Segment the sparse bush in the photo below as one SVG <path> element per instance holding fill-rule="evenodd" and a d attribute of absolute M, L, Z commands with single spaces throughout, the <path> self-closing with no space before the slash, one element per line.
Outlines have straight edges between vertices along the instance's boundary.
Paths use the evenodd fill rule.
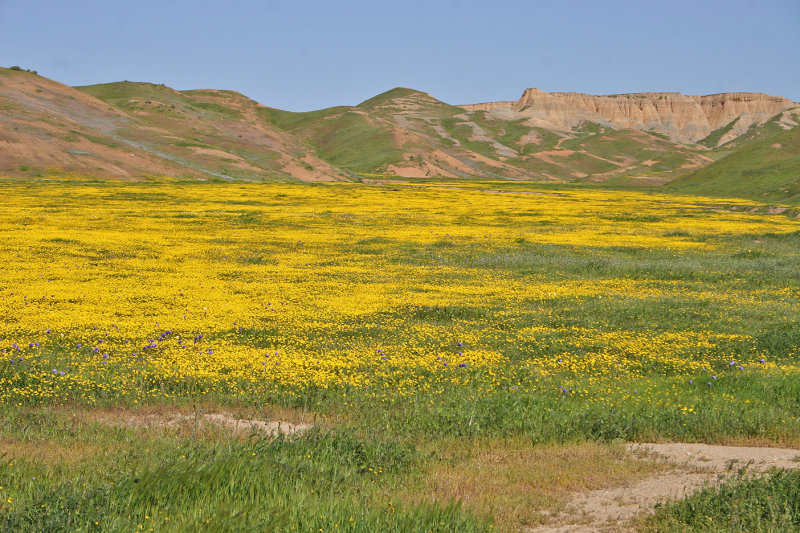
<path fill-rule="evenodd" d="M 14 65 L 14 66 L 9 67 L 9 70 L 18 71 L 22 71 L 31 73 L 35 75 L 38 75 L 38 71 L 29 69 L 24 69 L 18 65 Z"/>

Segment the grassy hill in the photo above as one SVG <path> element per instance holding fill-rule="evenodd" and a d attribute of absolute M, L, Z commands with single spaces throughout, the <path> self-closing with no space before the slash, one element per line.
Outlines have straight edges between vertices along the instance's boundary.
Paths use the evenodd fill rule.
<path fill-rule="evenodd" d="M 525 120 L 481 110 L 471 110 L 449 105 L 424 92 L 398 87 L 371 98 L 354 107 L 336 107 L 304 113 L 294 113 L 263 107 L 259 113 L 270 124 L 298 137 L 329 163 L 355 173 L 390 174 L 408 177 L 496 177 L 501 176 L 519 179 L 579 181 L 603 181 L 611 179 L 624 182 L 645 174 L 654 175 L 663 182 L 684 174 L 708 161 L 699 148 L 677 145 L 658 135 L 632 130 L 618 130 L 595 124 L 584 124 L 572 131 L 555 131 L 529 125 Z"/>
<path fill-rule="evenodd" d="M 260 110 L 260 116 L 282 130 L 299 138 L 314 149 L 318 156 L 330 163 L 346 170 L 370 172 L 400 160 L 401 156 L 400 147 L 394 142 L 392 125 L 376 119 L 355 107 L 340 106 L 311 112 L 295 113 L 267 108 Z"/>
<path fill-rule="evenodd" d="M 451 106 L 424 92 L 398 86 L 358 104 L 297 113 L 266 107 L 235 91 L 205 89 L 180 91 L 158 84 L 125 81 L 73 88 L 28 72 L 0 68 L 0 139 L 9 147 L 0 154 L 0 171 L 7 175 L 30 176 L 75 172 L 89 176 L 140 178 L 153 175 L 250 180 L 358 180 L 384 176 L 410 178 L 491 178 L 600 184 L 610 187 L 655 186 L 672 183 L 669 189 L 707 194 L 741 195 L 770 200 L 792 200 L 797 194 L 797 135 L 786 130 L 800 123 L 800 107 L 786 110 L 767 121 L 742 130 L 736 118 L 695 144 L 677 144 L 664 135 L 639 129 L 620 129 L 591 121 L 571 127 L 542 127 L 539 123 L 503 109 Z"/>
<path fill-rule="evenodd" d="M 264 106 L 234 91 L 214 90 L 177 91 L 165 86 L 127 81 L 78 88 L 134 116 L 138 124 L 124 132 L 129 136 L 156 147 L 170 156 L 199 165 L 214 174 L 219 174 L 233 178 L 256 179 L 291 179 L 318 180 L 343 179 L 342 172 L 314 155 L 314 151 L 297 139 L 270 125 L 259 115 Z"/>
<path fill-rule="evenodd" d="M 697 194 L 749 197 L 765 201 L 795 203 L 800 201 L 800 125 L 791 129 L 771 134 L 763 134 L 720 159 L 669 185 L 668 189 Z"/>

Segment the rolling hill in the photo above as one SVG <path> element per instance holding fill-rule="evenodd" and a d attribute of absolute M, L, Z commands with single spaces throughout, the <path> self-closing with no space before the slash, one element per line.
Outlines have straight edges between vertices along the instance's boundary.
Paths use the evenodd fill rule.
<path fill-rule="evenodd" d="M 796 196 L 800 103 L 760 93 L 728 93 L 698 97 L 668 92 L 597 96 L 574 93 L 548 93 L 528 88 L 519 100 L 455 106 L 440 101 L 429 94 L 408 88 L 395 88 L 356 105 L 299 113 L 270 108 L 232 90 L 175 90 L 162 85 L 126 81 L 73 88 L 30 72 L 0 68 L 0 173 L 20 177 L 75 173 L 88 176 L 133 179 L 164 175 L 200 179 L 285 180 L 319 181 L 372 179 L 389 176 L 408 178 L 463 178 L 474 177 L 600 183 L 612 186 L 669 185 L 670 189 L 782 199 Z"/>
<path fill-rule="evenodd" d="M 669 185 L 669 189 L 701 194 L 751 197 L 773 202 L 792 202 L 800 199 L 800 126 L 795 126 L 790 129 L 774 132 L 752 132 L 755 139 L 743 143 L 724 157 L 675 181 Z"/>

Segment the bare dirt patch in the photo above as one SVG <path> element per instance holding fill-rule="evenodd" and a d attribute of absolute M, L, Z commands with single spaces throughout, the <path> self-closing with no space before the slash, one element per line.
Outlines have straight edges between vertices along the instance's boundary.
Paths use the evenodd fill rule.
<path fill-rule="evenodd" d="M 73 442 L 68 445 L 58 442 L 50 441 L 45 445 L 38 441 L 0 437 L 0 457 L 11 458 L 22 458 L 42 464 L 48 465 L 70 465 L 83 462 L 88 457 L 98 456 L 106 451 L 101 445 L 81 442 Z"/>
<path fill-rule="evenodd" d="M 402 164 L 391 164 L 386 167 L 386 172 L 393 175 L 409 178 L 421 178 L 433 176 L 441 176 L 451 178 L 458 178 L 459 176 L 445 169 L 443 165 L 436 165 L 426 160 L 421 163 L 413 164 L 404 163 Z"/>
<path fill-rule="evenodd" d="M 93 414 L 92 421 L 110 426 L 174 430 L 181 432 L 194 432 L 200 429 L 220 430 L 230 433 L 244 435 L 259 434 L 265 436 L 292 435 L 308 431 L 313 427 L 312 423 L 297 421 L 273 420 L 265 420 L 257 418 L 248 418 L 223 411 L 215 412 L 208 412 L 201 410 L 191 413 L 174 410 L 147 410 L 121 411 L 111 412 L 98 412 Z"/>
<path fill-rule="evenodd" d="M 246 170 L 257 172 L 262 172 L 262 169 L 251 164 L 241 157 L 232 153 L 217 149 L 212 149 L 201 147 L 191 147 L 191 149 L 196 155 L 205 156 L 231 162 L 232 166 Z"/>
<path fill-rule="evenodd" d="M 540 134 L 533 129 L 531 132 L 522 136 L 517 142 L 518 145 L 523 146 L 530 144 L 540 145 L 543 141 L 543 140 Z"/>
<path fill-rule="evenodd" d="M 564 510 L 572 494 L 596 490 L 610 486 L 621 486 L 651 477 L 670 468 L 654 458 L 635 456 L 620 445 L 603 445 L 592 442 L 560 445 L 538 445 L 524 439 L 506 438 L 493 440 L 468 442 L 457 440 L 438 444 L 436 452 L 440 458 L 418 484 L 413 483 L 408 487 L 409 497 L 413 502 L 421 499 L 441 502 L 458 501 L 478 514 L 491 515 L 501 531 L 520 531 L 538 524 L 549 524 L 550 512 L 554 516 Z"/>
<path fill-rule="evenodd" d="M 771 207 L 767 209 L 767 214 L 771 215 L 784 213 L 787 209 L 786 207 Z"/>
<path fill-rule="evenodd" d="M 442 150 L 435 150 L 432 154 L 432 158 L 442 167 L 454 172 L 459 172 L 468 174 L 474 172 L 474 168 L 465 163 L 461 160 Z"/>
<path fill-rule="evenodd" d="M 555 150 L 550 150 L 537 152 L 531 155 L 537 158 L 551 164 L 558 164 L 552 158 L 552 156 L 561 157 L 568 157 L 575 153 L 573 150 L 563 149 L 559 149 Z"/>
<path fill-rule="evenodd" d="M 322 173 L 314 168 L 309 168 L 292 160 L 285 160 L 282 170 L 284 172 L 290 176 L 305 182 L 321 182 L 336 181 L 335 179 Z"/>
<path fill-rule="evenodd" d="M 750 475 L 759 475 L 773 468 L 800 468 L 800 450 L 792 449 L 709 445 L 692 443 L 661 443 L 657 444 L 628 444 L 627 451 L 637 456 L 657 459 L 671 466 L 670 470 L 620 486 L 575 493 L 564 509 L 550 517 L 547 524 L 526 530 L 538 533 L 551 533 L 574 532 L 585 533 L 634 531 L 632 520 L 638 515 L 652 511 L 655 505 L 673 499 L 685 497 L 699 489 L 716 484 L 745 466 Z"/>

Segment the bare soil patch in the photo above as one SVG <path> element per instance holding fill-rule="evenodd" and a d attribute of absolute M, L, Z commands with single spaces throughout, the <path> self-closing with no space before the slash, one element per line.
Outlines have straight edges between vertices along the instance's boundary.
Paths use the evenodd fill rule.
<path fill-rule="evenodd" d="M 292 435 L 310 430 L 314 425 L 307 422 L 279 420 L 265 420 L 257 418 L 248 418 L 223 411 L 215 412 L 208 412 L 201 410 L 191 413 L 174 410 L 137 410 L 135 411 L 100 412 L 94 414 L 93 421 L 111 426 L 164 429 L 191 432 L 201 429 L 221 430 L 230 433 L 243 435 L 258 434 L 265 436 Z"/>
<path fill-rule="evenodd" d="M 644 443 L 640 444 L 630 444 L 626 447 L 630 453 L 645 458 L 655 458 L 671 466 L 670 470 L 621 486 L 575 493 L 564 510 L 551 516 L 547 524 L 526 530 L 537 533 L 558 533 L 567 532 L 586 533 L 635 531 L 632 520 L 638 515 L 652 511 L 656 504 L 688 496 L 701 488 L 714 485 L 744 467 L 747 473 L 756 476 L 775 468 L 800 468 L 800 450 L 793 449 L 711 445 L 694 443 Z"/>
<path fill-rule="evenodd" d="M 456 500 L 477 514 L 492 516 L 500 531 L 521 531 L 528 527 L 551 523 L 551 517 L 557 517 L 560 525 L 568 522 L 559 516 L 573 495 L 609 487 L 625 486 L 668 470 L 669 466 L 653 458 L 636 455 L 627 451 L 623 445 L 604 445 L 590 442 L 571 444 L 535 444 L 519 437 L 466 442 L 455 438 L 452 442 L 438 443 L 435 453 L 441 457 L 418 483 L 411 483 L 407 489 L 411 501 L 427 500 L 445 503 Z"/>

